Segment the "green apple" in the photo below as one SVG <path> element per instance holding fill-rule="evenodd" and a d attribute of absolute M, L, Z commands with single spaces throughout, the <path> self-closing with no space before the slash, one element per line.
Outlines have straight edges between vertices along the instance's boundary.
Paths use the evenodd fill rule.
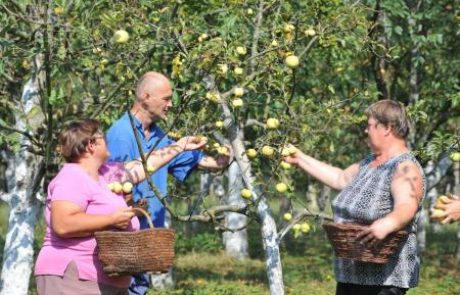
<path fill-rule="evenodd" d="M 237 54 L 240 55 L 246 55 L 247 51 L 247 49 L 246 48 L 242 46 L 238 46 L 236 49 Z"/>
<path fill-rule="evenodd" d="M 215 126 L 220 129 L 221 128 L 223 128 L 224 124 L 224 122 L 219 120 L 220 121 L 217 121 L 215 122 Z"/>
<path fill-rule="evenodd" d="M 312 28 L 311 27 L 307 29 L 304 31 L 304 34 L 307 36 L 312 36 L 316 35 L 316 31 Z"/>
<path fill-rule="evenodd" d="M 246 199 L 249 199 L 252 195 L 252 194 L 251 190 L 244 188 L 246 189 L 242 189 L 240 194 L 241 194 L 242 197 Z"/>
<path fill-rule="evenodd" d="M 226 64 L 219 64 L 218 67 L 218 73 L 222 75 L 225 75 L 227 73 L 228 69 L 228 65 Z"/>
<path fill-rule="evenodd" d="M 113 188 L 112 191 L 117 194 L 122 192 L 123 188 L 122 184 L 120 182 L 116 181 L 114 183 L 113 181 L 112 188 Z"/>
<path fill-rule="evenodd" d="M 282 169 L 287 170 L 291 169 L 292 167 L 292 165 L 291 164 L 284 161 L 283 162 L 282 160 L 280 165 Z"/>
<path fill-rule="evenodd" d="M 120 44 L 128 42 L 129 38 L 130 37 L 128 32 L 124 30 L 118 30 L 114 33 L 113 38 L 116 43 L 120 43 Z"/>
<path fill-rule="evenodd" d="M 276 185 L 275 187 L 277 192 L 281 193 L 285 193 L 287 191 L 288 187 L 285 183 L 281 182 L 277 184 Z"/>
<path fill-rule="evenodd" d="M 207 39 L 208 39 L 209 36 L 207 35 L 209 34 L 203 33 L 198 37 L 198 42 L 200 42 L 200 43 Z"/>
<path fill-rule="evenodd" d="M 236 67 L 234 70 L 234 74 L 237 75 L 242 75 L 244 71 L 243 68 L 239 67 Z"/>
<path fill-rule="evenodd" d="M 271 147 L 271 146 L 265 145 L 267 146 L 263 146 L 261 152 L 264 156 L 269 157 L 271 157 L 274 153 L 274 148 Z"/>
<path fill-rule="evenodd" d="M 256 157 L 258 153 L 256 153 L 258 152 L 254 149 L 251 148 L 247 150 L 246 153 L 249 158 L 251 158 L 251 159 Z"/>
<path fill-rule="evenodd" d="M 295 26 L 292 24 L 285 24 L 283 28 L 283 32 L 286 33 L 291 33 L 295 30 Z"/>
<path fill-rule="evenodd" d="M 273 41 L 272 39 L 271 46 L 276 47 L 280 46 L 279 45 L 278 41 L 275 39 Z"/>
<path fill-rule="evenodd" d="M 460 152 L 453 152 L 455 153 L 451 153 L 449 156 L 450 159 L 454 162 L 460 162 Z"/>
<path fill-rule="evenodd" d="M 124 182 L 122 186 L 122 191 L 127 194 L 128 194 L 132 192 L 133 184 L 130 182 Z"/>
<path fill-rule="evenodd" d="M 305 222 L 304 224 L 303 222 L 300 226 L 300 230 L 304 233 L 308 233 L 310 230 L 310 226 L 309 224 Z"/>
<path fill-rule="evenodd" d="M 234 108 L 239 108 L 243 106 L 243 100 L 238 98 L 239 99 L 236 99 L 232 100 L 232 104 Z"/>
<path fill-rule="evenodd" d="M 285 64 L 290 68 L 293 69 L 297 67 L 298 67 L 299 63 L 299 58 L 297 56 L 293 55 L 288 55 L 285 60 Z"/>
<path fill-rule="evenodd" d="M 290 221 L 292 218 L 292 214 L 290 213 L 285 213 L 283 216 L 284 220 L 286 221 Z"/>
<path fill-rule="evenodd" d="M 268 118 L 266 122 L 266 125 L 267 129 L 276 129 L 278 128 L 280 123 L 279 124 L 279 120 L 275 118 Z"/>
<path fill-rule="evenodd" d="M 240 87 L 235 87 L 233 91 L 234 95 L 237 97 L 242 97 L 244 94 L 244 88 Z"/>

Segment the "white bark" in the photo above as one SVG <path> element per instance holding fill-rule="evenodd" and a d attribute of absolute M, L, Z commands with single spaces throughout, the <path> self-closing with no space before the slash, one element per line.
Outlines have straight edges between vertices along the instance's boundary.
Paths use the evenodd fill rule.
<path fill-rule="evenodd" d="M 245 228 L 235 232 L 227 231 L 223 233 L 223 238 L 225 246 L 226 254 L 241 260 L 249 257 L 248 250 L 247 230 Z M 240 195 L 240 192 L 243 187 L 243 183 L 241 177 L 241 173 L 237 163 L 233 162 L 230 166 L 228 172 L 228 179 L 229 183 L 228 188 L 228 198 L 227 203 L 231 205 L 244 203 L 244 202 Z M 229 212 L 225 214 L 226 218 L 226 227 L 233 230 L 242 228 L 247 225 L 247 216 L 239 213 Z"/>
<path fill-rule="evenodd" d="M 8 231 L 6 237 L 3 255 L 3 262 L 0 283 L 0 295 L 7 295 L 13 294 L 18 295 L 27 294 L 30 276 L 33 269 L 33 256 L 34 226 L 36 222 L 40 204 L 37 198 L 39 194 L 35 192 L 36 188 L 33 187 L 37 177 L 41 179 L 41 169 L 39 166 L 40 159 L 36 156 L 28 152 L 27 148 L 30 144 L 28 138 L 21 135 L 21 148 L 15 155 L 11 155 L 8 159 L 7 175 L 8 183 L 7 182 L 8 193 L 0 197 L 9 204 L 9 212 Z M 21 98 L 25 114 L 16 114 L 16 123 L 15 128 L 19 130 L 27 130 L 27 123 L 24 115 L 29 113 L 34 107 L 38 109 L 40 100 L 39 93 L 41 79 L 38 75 L 34 75 L 25 86 Z M 37 68 L 40 69 L 41 65 L 41 58 L 37 58 Z"/>

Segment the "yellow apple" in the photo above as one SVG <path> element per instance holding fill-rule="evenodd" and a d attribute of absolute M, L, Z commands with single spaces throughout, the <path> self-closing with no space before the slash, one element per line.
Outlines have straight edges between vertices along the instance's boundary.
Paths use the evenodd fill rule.
<path fill-rule="evenodd" d="M 122 189 L 124 193 L 128 193 L 127 194 L 132 192 L 133 184 L 130 182 L 124 182 L 122 186 Z"/>
<path fill-rule="evenodd" d="M 276 129 L 278 128 L 280 123 L 279 124 L 279 120 L 275 118 L 268 118 L 266 122 L 266 125 L 267 129 Z"/>
<path fill-rule="evenodd" d="M 127 31 L 123 30 L 118 30 L 114 33 L 113 38 L 116 43 L 124 43 L 128 42 L 129 38 L 129 35 Z"/>
<path fill-rule="evenodd" d="M 283 32 L 286 33 L 291 33 L 295 30 L 295 26 L 291 24 L 285 24 L 283 28 Z"/>
<path fill-rule="evenodd" d="M 436 220 L 440 220 L 444 218 L 445 216 L 446 215 L 444 210 L 440 209 L 433 209 L 431 214 L 430 217 L 432 219 Z"/>
<path fill-rule="evenodd" d="M 243 68 L 239 67 L 236 67 L 234 70 L 234 74 L 237 75 L 242 75 L 244 71 Z"/>
<path fill-rule="evenodd" d="M 255 158 L 257 156 L 257 152 L 256 150 L 251 148 L 252 149 L 248 149 L 246 152 L 246 155 L 250 158 Z"/>
<path fill-rule="evenodd" d="M 241 192 L 241 196 L 246 199 L 248 199 L 252 196 L 252 192 L 248 189 L 244 188 L 246 189 L 242 189 Z"/>
<path fill-rule="evenodd" d="M 453 152 L 455 153 L 451 153 L 449 156 L 450 159 L 454 162 L 460 162 L 460 152 Z"/>
<path fill-rule="evenodd" d="M 215 126 L 220 129 L 221 128 L 223 128 L 224 124 L 224 122 L 219 120 L 220 121 L 217 121 L 215 122 Z"/>
<path fill-rule="evenodd" d="M 205 40 L 209 37 L 208 34 L 204 33 L 203 33 L 199 36 L 198 40 L 199 42 L 203 42 Z"/>
<path fill-rule="evenodd" d="M 298 67 L 299 63 L 299 58 L 297 56 L 293 55 L 288 55 L 285 60 L 285 64 L 290 68 L 294 69 L 294 68 Z"/>
<path fill-rule="evenodd" d="M 216 142 L 213 144 L 213 146 L 216 150 L 217 149 L 220 147 L 220 144 Z"/>
<path fill-rule="evenodd" d="M 229 155 L 229 153 L 228 148 L 224 146 L 219 146 L 221 147 L 217 148 L 217 153 L 220 155 Z"/>
<path fill-rule="evenodd" d="M 147 171 L 150 173 L 156 172 L 154 171 L 156 170 L 154 166 L 151 165 L 147 165 Z"/>
<path fill-rule="evenodd" d="M 120 182 L 116 181 L 114 183 L 113 181 L 112 188 L 113 188 L 112 191 L 117 194 L 122 192 L 123 188 L 122 184 Z"/>
<path fill-rule="evenodd" d="M 301 229 L 301 225 L 300 224 L 296 224 L 293 226 L 293 230 L 295 231 L 299 231 Z"/>
<path fill-rule="evenodd" d="M 274 148 L 271 147 L 267 145 L 265 146 L 263 146 L 261 152 L 264 156 L 269 157 L 271 157 L 274 153 Z"/>
<path fill-rule="evenodd" d="M 288 188 L 286 184 L 282 182 L 281 182 L 277 184 L 276 183 L 275 189 L 276 187 L 277 192 L 282 193 L 286 192 Z"/>
<path fill-rule="evenodd" d="M 242 46 L 238 46 L 236 49 L 237 54 L 240 55 L 245 55 L 247 53 L 247 49 L 246 48 Z"/>
<path fill-rule="evenodd" d="M 244 94 L 244 88 L 240 87 L 235 87 L 233 92 L 236 97 L 242 97 Z"/>
<path fill-rule="evenodd" d="M 438 197 L 436 203 L 435 207 L 438 207 L 440 205 L 449 204 L 451 201 L 452 200 L 448 197 L 444 195 L 442 195 Z"/>
<path fill-rule="evenodd" d="M 312 28 L 311 27 L 307 29 L 304 31 L 304 34 L 307 36 L 312 36 L 316 35 L 316 31 Z"/>
<path fill-rule="evenodd" d="M 253 13 L 253 9 L 249 8 L 248 8 L 246 12 L 247 12 L 247 15 L 253 15 L 254 11 Z"/>
<path fill-rule="evenodd" d="M 275 39 L 273 41 L 272 39 L 271 46 L 276 47 L 280 46 L 279 45 L 278 41 Z"/>
<path fill-rule="evenodd" d="M 113 183 L 109 183 L 108 182 L 107 187 L 109 190 L 113 191 Z"/>
<path fill-rule="evenodd" d="M 308 223 L 304 222 L 306 223 L 302 223 L 300 226 L 300 230 L 304 233 L 308 233 L 310 231 L 310 227 Z"/>
<path fill-rule="evenodd" d="M 285 213 L 283 216 L 284 220 L 286 221 L 290 221 L 292 218 L 292 214 L 290 213 Z"/>
<path fill-rule="evenodd" d="M 222 75 L 225 75 L 227 73 L 228 69 L 228 65 L 226 64 L 219 64 L 218 67 L 218 73 Z"/>
<path fill-rule="evenodd" d="M 291 164 L 284 161 L 282 161 L 280 165 L 282 168 L 282 169 L 287 170 L 288 170 L 292 168 L 292 165 Z"/>
<path fill-rule="evenodd" d="M 282 156 L 286 157 L 291 155 L 295 153 L 296 151 L 294 147 L 290 146 L 285 146 L 281 148 L 280 152 Z"/>
<path fill-rule="evenodd" d="M 232 102 L 233 107 L 235 108 L 239 108 L 243 106 L 243 100 L 241 99 L 234 99 Z"/>
<path fill-rule="evenodd" d="M 217 92 L 213 92 L 211 91 L 206 93 L 206 98 L 213 102 L 218 102 L 220 98 L 219 94 Z"/>

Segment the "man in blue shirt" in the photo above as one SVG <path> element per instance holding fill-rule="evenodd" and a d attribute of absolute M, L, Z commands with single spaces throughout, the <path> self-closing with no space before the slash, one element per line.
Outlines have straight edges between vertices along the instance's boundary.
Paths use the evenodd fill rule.
<path fill-rule="evenodd" d="M 146 72 L 139 80 L 136 86 L 136 99 L 130 111 L 134 118 L 136 130 L 141 142 L 143 153 L 149 152 L 152 148 L 157 149 L 170 145 L 174 142 L 158 127 L 156 123 L 166 118 L 168 111 L 172 105 L 172 88 L 168 78 L 158 72 Z M 216 158 L 208 157 L 200 151 L 188 151 L 180 154 L 170 162 L 154 172 L 152 176 L 153 181 L 163 197 L 167 195 L 167 177 L 170 172 L 178 181 L 183 181 L 194 168 L 198 167 L 211 170 L 219 170 L 228 166 L 230 157 L 224 156 Z M 129 161 L 140 157 L 134 133 L 130 121 L 129 116 L 126 112 L 120 119 L 113 123 L 107 134 L 107 141 L 111 156 L 109 160 L 114 161 Z M 165 208 L 149 187 L 147 181 L 143 181 L 133 188 L 133 202 L 144 199 L 148 200 L 149 212 L 156 227 L 165 227 Z M 148 276 L 135 276 L 130 287 L 130 294 L 146 294 L 149 286 Z M 140 218 L 141 228 L 149 228 L 148 224 L 145 218 Z"/>

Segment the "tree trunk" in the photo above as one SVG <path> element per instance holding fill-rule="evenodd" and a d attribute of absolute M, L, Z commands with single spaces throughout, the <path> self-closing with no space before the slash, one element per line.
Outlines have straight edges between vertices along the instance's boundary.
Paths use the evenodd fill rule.
<path fill-rule="evenodd" d="M 223 238 L 227 255 L 241 260 L 249 257 L 248 250 L 247 229 L 245 228 L 247 224 L 247 216 L 239 213 L 229 212 L 225 214 L 225 221 L 226 227 L 233 230 L 244 228 L 235 232 L 227 231 L 223 233 Z M 240 171 L 237 162 L 233 162 L 230 166 L 228 172 L 228 192 L 227 196 L 228 198 L 227 203 L 232 205 L 244 203 L 244 200 L 240 197 L 240 192 L 243 188 L 243 184 Z"/>
<path fill-rule="evenodd" d="M 0 294 L 5 295 L 16 294 L 14 295 L 28 294 L 29 281 L 33 266 L 34 253 L 33 249 L 34 237 L 34 228 L 40 207 L 38 188 L 39 184 L 43 178 L 43 168 L 40 163 L 40 158 L 27 150 L 31 143 L 28 138 L 22 135 L 20 141 L 21 149 L 8 159 L 8 166 L 6 171 L 8 192 L 0 197 L 9 204 L 9 209 L 8 231 L 6 237 L 3 255 L 3 262 L 0 283 Z M 40 97 L 40 86 L 43 80 L 38 73 L 28 81 L 24 88 L 21 99 L 24 110 L 24 114 L 18 114 L 15 119 L 15 129 L 20 130 L 27 130 L 25 119 L 32 109 L 39 109 Z M 42 113 L 35 117 L 35 124 L 40 125 L 43 121 Z M 37 69 L 41 69 L 42 57 L 36 57 Z"/>

